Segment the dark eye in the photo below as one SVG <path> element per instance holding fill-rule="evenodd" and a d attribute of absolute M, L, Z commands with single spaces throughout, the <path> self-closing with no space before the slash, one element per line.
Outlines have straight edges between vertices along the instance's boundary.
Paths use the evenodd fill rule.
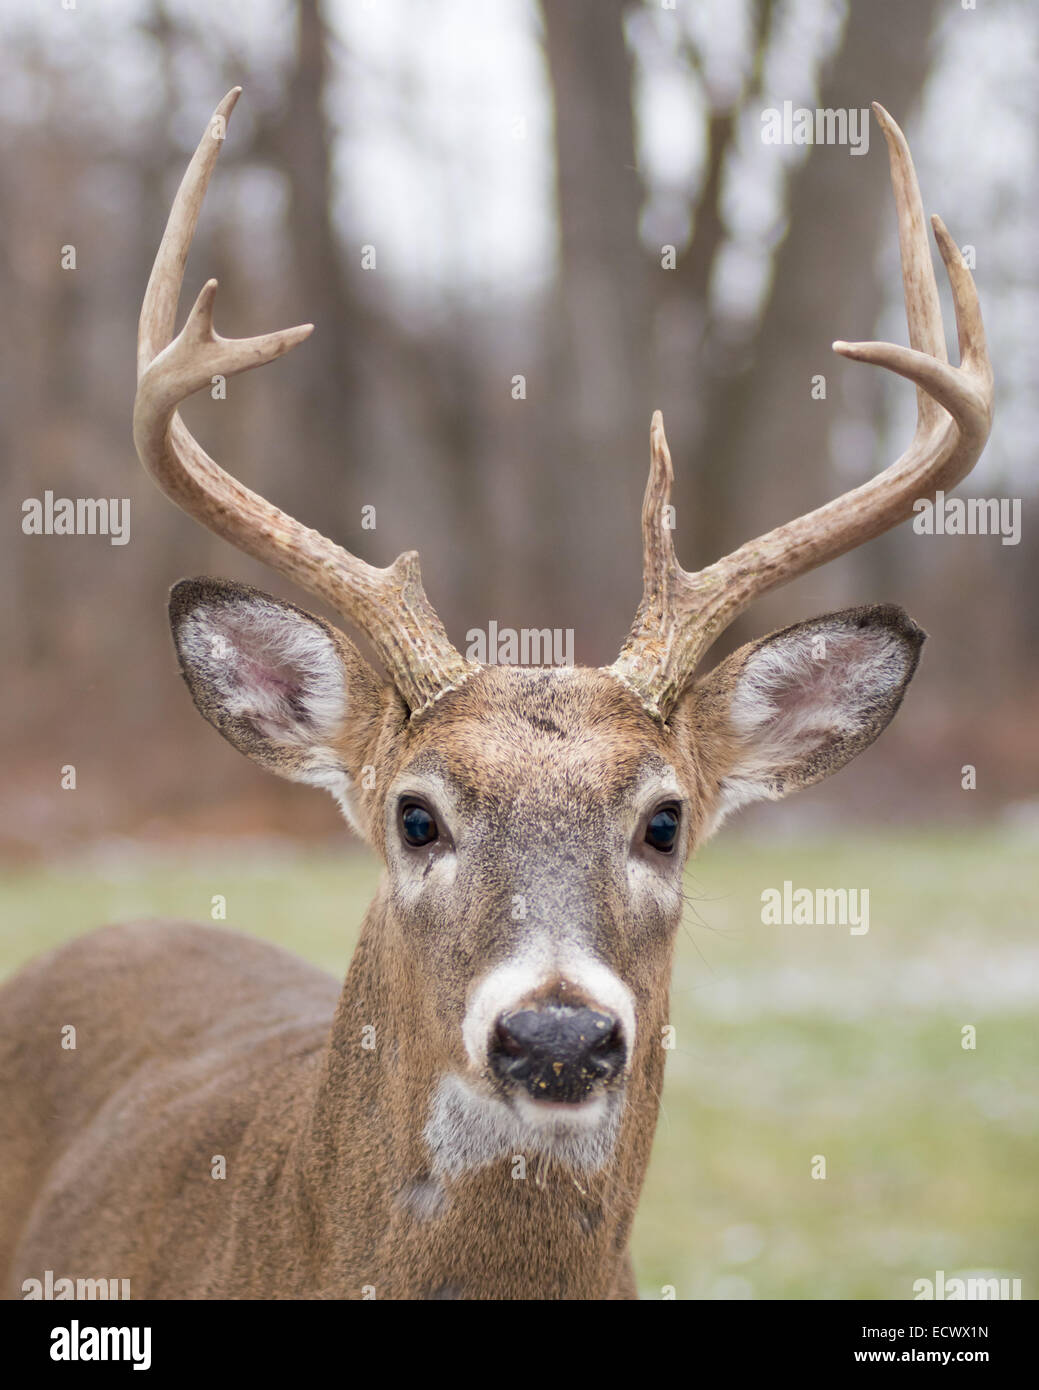
<path fill-rule="evenodd" d="M 401 805 L 400 816 L 401 828 L 406 841 L 410 846 L 418 847 L 426 845 L 437 839 L 439 831 L 435 819 L 426 807 L 417 802 L 406 802 Z"/>
<path fill-rule="evenodd" d="M 674 847 L 680 821 L 679 810 L 674 807 L 663 807 L 655 812 L 648 824 L 646 832 L 646 842 L 662 853 L 670 853 Z"/>

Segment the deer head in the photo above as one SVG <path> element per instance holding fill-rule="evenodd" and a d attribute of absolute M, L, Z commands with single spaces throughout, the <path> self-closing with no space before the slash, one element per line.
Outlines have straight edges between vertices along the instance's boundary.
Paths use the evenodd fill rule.
<path fill-rule="evenodd" d="M 897 210 L 910 345 L 836 342 L 837 353 L 896 371 L 918 387 L 918 424 L 906 453 L 871 481 L 692 574 L 679 567 L 665 520 L 673 470 L 659 412 L 652 418 L 650 475 L 642 515 L 645 590 L 631 632 L 614 664 L 604 670 L 480 668 L 456 652 L 425 595 L 414 551 L 376 570 L 230 478 L 199 446 L 176 413 L 178 405 L 218 373 L 229 376 L 271 361 L 308 337 L 309 325 L 250 339 L 224 340 L 212 328 L 215 282 L 206 283 L 179 335 L 172 332 L 186 257 L 221 139 L 207 131 L 183 180 L 150 278 L 140 322 L 135 441 L 142 463 L 165 494 L 208 528 L 325 601 L 366 636 L 385 670 L 378 676 L 345 635 L 318 617 L 240 584 L 202 578 L 175 585 L 169 612 L 183 673 L 198 709 L 235 747 L 275 774 L 327 788 L 385 864 L 377 949 L 409 1009 L 407 1049 L 427 1080 L 423 1132 L 436 1169 L 456 1175 L 518 1148 L 555 1154 L 575 1172 L 601 1170 L 625 1126 L 655 1117 L 673 937 L 681 914 L 683 862 L 733 810 L 756 799 L 777 799 L 832 774 L 877 738 L 899 707 L 925 636 L 898 607 L 861 607 L 801 622 L 749 644 L 698 678 L 704 652 L 755 597 L 859 545 L 911 516 L 914 501 L 951 488 L 975 465 L 991 427 L 992 381 L 975 287 L 960 253 L 937 217 L 932 226 L 953 290 L 961 361 L 950 366 L 916 179 L 904 136 L 882 107 L 873 107 L 888 144 Z M 220 103 L 212 130 L 221 134 L 239 93 L 236 88 Z"/>

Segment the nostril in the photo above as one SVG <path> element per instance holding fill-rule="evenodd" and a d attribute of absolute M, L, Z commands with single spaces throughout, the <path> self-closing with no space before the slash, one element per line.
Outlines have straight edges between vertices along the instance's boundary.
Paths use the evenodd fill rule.
<path fill-rule="evenodd" d="M 627 1049 L 622 1029 L 619 1023 L 613 1023 L 612 1027 L 604 1030 L 587 1052 L 587 1066 L 600 1080 L 610 1080 L 622 1071 L 626 1061 Z"/>
<path fill-rule="evenodd" d="M 601 1053 L 625 1052 L 625 1046 L 621 1026 L 618 1022 L 606 1031 L 608 1025 L 604 1023 L 602 1032 L 593 1045 L 592 1052 Z"/>
<path fill-rule="evenodd" d="M 495 1031 L 493 1050 L 504 1053 L 508 1056 L 517 1058 L 523 1055 L 525 1050 L 524 1043 L 510 1030 L 506 1018 L 498 1019 Z"/>

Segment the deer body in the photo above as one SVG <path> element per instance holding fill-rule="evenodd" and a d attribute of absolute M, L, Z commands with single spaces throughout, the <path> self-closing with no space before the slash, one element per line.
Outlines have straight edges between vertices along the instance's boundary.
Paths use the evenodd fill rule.
<path fill-rule="evenodd" d="M 82 1051 L 68 1054 L 69 1067 L 46 1071 L 27 1111 L 10 1117 L 36 1142 L 19 1153 L 22 1182 L 3 1185 L 4 1210 L 31 1217 L 18 1239 L 9 1296 L 23 1297 L 22 1283 L 51 1269 L 58 1275 L 129 1278 L 132 1298 L 361 1298 L 367 1290 L 388 1298 L 540 1298 L 550 1289 L 565 1297 L 604 1298 L 630 1292 L 626 1246 L 653 1129 L 625 1144 L 614 1174 L 577 1189 L 564 1169 L 513 1180 L 511 1160 L 499 1160 L 448 1198 L 431 1179 L 420 1129 L 428 1103 L 403 1057 L 390 1066 L 356 1047 L 355 1020 L 378 1006 L 388 1032 L 393 1026 L 392 988 L 378 978 L 381 963 L 367 954 L 380 925 L 377 912 L 370 915 L 337 1008 L 337 982 L 285 953 L 223 929 L 174 923 L 108 928 L 69 947 L 46 973 L 26 980 L 12 1019 L 43 1057 L 51 1049 L 54 1017 L 81 1017 Z M 100 1061 L 112 1088 L 110 1106 L 99 1114 L 85 1100 Z M 75 1143 L 76 1163 L 48 1171 L 46 1157 Z M 124 983 L 129 970 L 135 979 L 137 1015 L 127 1019 Z M 91 969 L 93 1009 L 83 1009 L 83 964 Z M 218 990 L 227 1008 L 215 1017 L 203 991 Z M 226 1158 L 226 1180 L 212 1177 L 217 1153 Z M 61 1118 L 51 1127 L 38 1126 L 41 1111 Z M 125 1047 L 128 1025 L 139 1042 L 134 1052 Z"/>
<path fill-rule="evenodd" d="M 641 921 L 625 916 L 598 948 L 624 974 L 645 980 L 638 997 L 641 1049 L 608 1164 L 589 1172 L 535 1150 L 517 1170 L 524 1140 L 508 1131 L 452 1135 L 435 1097 L 440 1080 L 466 1069 L 457 1037 L 432 1010 L 427 971 L 436 973 L 441 1011 L 463 1005 L 471 975 L 463 941 L 432 938 L 423 953 L 408 949 L 385 882 L 368 913 L 341 995 L 334 979 L 275 948 L 217 927 L 148 923 L 104 929 L 34 964 L 0 994 L 0 1075 L 26 1057 L 39 1065 L 8 1128 L 15 1151 L 0 1143 L 1 1209 L 16 1217 L 12 1293 L 47 1269 L 130 1279 L 132 1297 L 360 1297 L 366 1288 L 379 1297 L 605 1298 L 634 1292 L 626 1249 L 654 1129 L 663 1068 L 671 930 L 650 904 Z M 474 851 L 496 870 L 508 905 L 519 889 L 532 905 L 524 924 L 490 901 L 471 925 L 470 950 L 484 960 L 514 957 L 517 939 L 543 931 L 536 918 L 586 898 L 585 922 L 602 936 L 610 915 L 590 901 L 609 890 L 599 823 L 588 822 L 581 843 L 553 847 L 560 743 L 586 735 L 589 698 L 604 716 L 603 747 L 576 754 L 566 770 L 586 773 L 588 802 L 596 796 L 595 771 L 634 752 L 622 723 L 642 724 L 632 696 L 600 674 L 530 673 L 522 702 L 515 697 L 508 746 L 481 752 L 456 739 L 454 774 L 482 758 L 483 786 L 514 800 L 526 840 L 509 852 L 507 825 Z M 69 1019 L 77 1024 L 77 1048 L 51 1067 L 54 1038 Z M 523 804 L 527 770 L 540 768 L 541 805 Z M 469 737 L 478 737 L 481 695 L 465 694 L 475 712 Z M 508 672 L 490 670 L 486 682 L 508 689 Z M 651 727 L 641 740 L 651 758 L 658 738 Z M 70 1151 L 75 1161 L 50 1168 L 52 1155 Z M 104 1077 L 106 1103 L 97 1110 L 98 1074 Z M 216 1157 L 226 1161 L 226 1179 L 212 1176 Z M 423 757 L 421 734 L 404 756 Z M 531 840 L 541 832 L 541 854 L 530 856 Z M 550 895 L 537 878 L 556 880 Z"/>
<path fill-rule="evenodd" d="M 667 521 L 672 468 L 659 413 L 651 428 L 651 468 L 643 510 L 644 594 L 629 637 L 610 668 L 482 669 L 456 652 L 425 595 L 414 552 L 379 570 L 342 550 L 230 478 L 188 433 L 176 408 L 210 381 L 272 360 L 307 337 L 309 326 L 248 340 L 223 340 L 211 325 L 215 282 L 206 284 L 180 333 L 172 337 L 185 257 L 237 90 L 217 108 L 219 135 L 204 135 L 175 200 L 142 308 L 134 431 L 139 457 L 164 492 L 207 526 L 325 600 L 365 633 L 386 671 L 379 676 L 337 627 L 250 587 L 210 578 L 174 586 L 169 613 L 182 673 L 198 709 L 230 743 L 267 770 L 329 790 L 386 867 L 343 987 L 276 949 L 212 927 L 134 924 L 84 937 L 30 966 L 0 992 L 0 1260 L 12 1298 L 49 1269 L 68 1277 L 130 1279 L 133 1297 L 613 1298 L 635 1295 L 628 1243 L 654 1131 L 663 1075 L 672 945 L 681 914 L 683 862 L 736 808 L 820 781 L 870 745 L 897 712 L 924 636 L 901 609 L 885 604 L 830 613 L 751 642 L 699 677 L 702 654 L 752 598 L 910 517 L 915 499 L 952 487 L 975 463 L 990 429 L 992 381 L 973 281 L 945 228 L 934 225 L 956 303 L 962 365 L 949 366 L 914 172 L 902 134 L 880 107 L 895 189 L 911 346 L 835 343 L 842 355 L 883 365 L 918 384 L 918 429 L 905 455 L 868 483 L 692 575 L 678 566 Z M 69 1023 L 78 1031 L 75 1051 L 60 1047 Z"/>

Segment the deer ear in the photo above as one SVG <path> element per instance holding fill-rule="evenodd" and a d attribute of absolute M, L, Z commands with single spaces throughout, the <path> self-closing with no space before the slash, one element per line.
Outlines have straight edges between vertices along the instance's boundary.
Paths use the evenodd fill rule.
<path fill-rule="evenodd" d="M 775 800 L 836 772 L 877 738 L 897 711 L 916 666 L 925 634 L 896 606 L 880 605 L 841 611 L 786 628 L 739 649 L 695 685 L 687 698 L 691 727 L 701 739 L 701 758 L 717 794 L 705 832 L 710 835 L 733 810 L 759 799 Z"/>
<path fill-rule="evenodd" d="M 172 632 L 183 675 L 198 710 L 236 748 L 261 766 L 288 779 L 326 788 L 336 797 L 348 818 L 357 828 L 353 792 L 367 737 L 383 705 L 383 687 L 349 640 L 328 624 L 301 609 L 240 583 L 203 578 L 179 582 L 171 591 L 169 607 Z"/>

